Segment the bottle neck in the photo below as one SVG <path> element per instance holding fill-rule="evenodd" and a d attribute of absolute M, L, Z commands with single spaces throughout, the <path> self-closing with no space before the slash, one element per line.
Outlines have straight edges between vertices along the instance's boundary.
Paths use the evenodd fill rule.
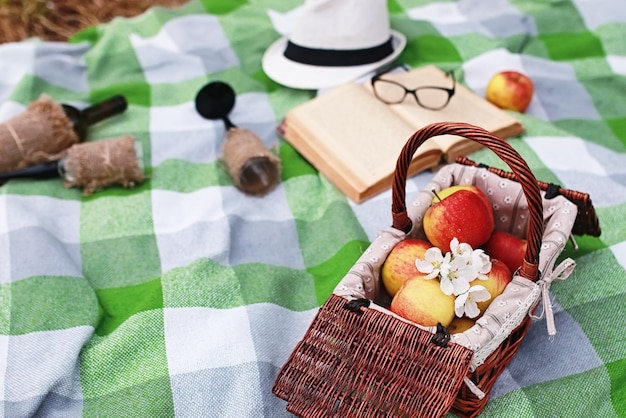
<path fill-rule="evenodd" d="M 88 127 L 107 118 L 124 112 L 127 108 L 127 101 L 122 95 L 116 95 L 104 101 L 95 104 L 84 109 L 80 110 L 73 106 L 66 104 L 62 104 L 62 108 L 71 122 L 74 130 L 78 136 L 81 142 L 86 138 Z"/>
<path fill-rule="evenodd" d="M 126 110 L 128 105 L 126 99 L 120 95 L 116 95 L 104 101 L 95 104 L 82 110 L 81 112 L 87 124 L 92 125 L 107 118 L 121 113 Z"/>
<path fill-rule="evenodd" d="M 0 180 L 7 180 L 19 178 L 45 178 L 54 177 L 59 175 L 59 161 L 52 161 L 31 166 L 21 169 L 8 172 L 4 172 L 0 173 Z"/>

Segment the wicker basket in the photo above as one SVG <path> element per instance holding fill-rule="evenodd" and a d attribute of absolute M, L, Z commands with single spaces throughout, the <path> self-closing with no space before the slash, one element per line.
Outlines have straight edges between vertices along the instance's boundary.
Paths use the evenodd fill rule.
<path fill-rule="evenodd" d="M 481 128 L 463 123 L 436 123 L 419 130 L 409 138 L 398 159 L 392 189 L 392 227 L 384 229 L 341 281 L 333 293 L 320 309 L 307 331 L 279 372 L 273 388 L 274 394 L 288 401 L 287 410 L 301 417 L 439 417 L 451 412 L 463 417 L 475 417 L 485 408 L 492 386 L 515 355 L 530 326 L 531 316 L 542 297 L 549 331 L 554 333 L 548 294 L 550 281 L 567 277 L 575 265 L 569 258 L 555 268 L 556 261 L 572 232 L 597 236 L 601 233 L 598 220 L 588 195 L 537 181 L 524 160 L 509 144 Z M 497 297 L 472 329 L 452 336 L 442 327 L 423 327 L 401 318 L 385 308 L 391 301 L 380 281 L 380 267 L 395 244 L 407 238 L 424 238 L 421 219 L 432 197 L 431 189 L 441 189 L 456 184 L 474 184 L 491 196 L 494 187 L 509 187 L 511 194 L 501 206 L 492 199 L 496 218 L 496 229 L 507 230 L 529 241 L 522 265 L 502 295 Z M 464 158 L 442 168 L 428 186 L 408 208 L 405 202 L 405 185 L 409 165 L 417 148 L 431 137 L 445 134 L 463 136 L 489 148 L 510 167 L 512 173 L 478 165 Z"/>

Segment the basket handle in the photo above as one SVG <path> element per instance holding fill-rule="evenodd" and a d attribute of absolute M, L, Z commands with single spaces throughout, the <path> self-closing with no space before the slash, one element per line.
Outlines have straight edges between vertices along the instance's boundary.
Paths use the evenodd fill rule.
<path fill-rule="evenodd" d="M 539 187 L 535 177 L 522 157 L 510 144 L 484 129 L 474 125 L 458 122 L 437 122 L 429 125 L 415 132 L 408 140 L 398 157 L 392 187 L 392 207 L 393 227 L 408 233 L 412 227 L 412 222 L 408 216 L 406 208 L 406 180 L 410 163 L 418 147 L 431 137 L 442 135 L 454 135 L 464 137 L 479 143 L 492 151 L 509 166 L 521 186 L 528 203 L 529 211 L 529 220 L 527 238 L 528 244 L 522 265 L 519 272 L 521 276 L 534 281 L 539 278 L 538 263 L 544 228 L 543 219 L 543 205 Z"/>

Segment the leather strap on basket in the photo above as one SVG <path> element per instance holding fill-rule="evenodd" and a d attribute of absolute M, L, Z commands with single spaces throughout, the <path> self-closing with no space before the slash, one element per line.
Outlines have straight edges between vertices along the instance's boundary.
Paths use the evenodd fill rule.
<path fill-rule="evenodd" d="M 484 129 L 474 125 L 458 122 L 441 122 L 428 125 L 417 131 L 408 139 L 397 160 L 392 187 L 392 209 L 393 227 L 406 232 L 410 231 L 412 227 L 412 222 L 408 216 L 406 208 L 406 194 L 405 187 L 409 166 L 418 147 L 430 138 L 442 135 L 452 135 L 464 137 L 474 141 L 488 148 L 507 164 L 515 176 L 516 180 L 520 183 L 529 207 L 529 220 L 527 237 L 528 243 L 527 248 L 519 274 L 523 277 L 535 281 L 539 278 L 538 261 L 543 235 L 543 205 L 539 187 L 535 177 L 522 157 L 510 144 Z"/>

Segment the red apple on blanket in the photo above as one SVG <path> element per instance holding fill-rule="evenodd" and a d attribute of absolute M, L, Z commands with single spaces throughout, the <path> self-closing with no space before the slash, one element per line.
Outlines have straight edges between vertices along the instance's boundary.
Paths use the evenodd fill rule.
<path fill-rule="evenodd" d="M 406 281 L 393 298 L 390 306 L 390 310 L 395 313 L 404 318 L 424 326 L 434 326 L 440 323 L 446 327 L 453 321 L 455 314 L 455 299 L 454 295 L 446 295 L 441 290 L 439 280 L 428 280 L 421 277 L 417 277 Z"/>
<path fill-rule="evenodd" d="M 527 248 L 527 240 L 519 238 L 506 232 L 495 230 L 483 248 L 486 253 L 495 258 L 505 263 L 513 274 L 521 265 Z"/>
<path fill-rule="evenodd" d="M 490 298 L 488 300 L 477 302 L 477 306 L 482 315 L 493 300 L 503 292 L 512 279 L 512 274 L 511 272 L 504 262 L 497 259 L 491 258 L 491 270 L 486 274 L 487 278 L 486 280 L 476 279 L 470 282 L 470 286 L 479 285 L 485 287 L 490 294 Z"/>
<path fill-rule="evenodd" d="M 417 276 L 424 276 L 417 269 L 415 263 L 416 259 L 423 258 L 425 251 L 433 246 L 430 243 L 423 240 L 415 239 L 405 239 L 394 246 L 394 247 L 388 255 L 381 269 L 382 281 L 388 293 L 393 297 L 406 281 Z"/>
<path fill-rule="evenodd" d="M 533 83 L 529 77 L 517 71 L 508 70 L 500 72 L 494 75 L 490 80 L 486 89 L 486 100 L 503 109 L 513 110 L 522 113 L 526 110 L 531 101 L 533 95 L 534 87 Z"/>
<path fill-rule="evenodd" d="M 440 249 L 444 253 L 450 251 L 450 242 L 455 237 L 461 242 L 469 244 L 473 248 L 478 248 L 488 240 L 494 230 L 494 215 L 488 199 L 480 189 L 474 186 L 467 185 L 465 186 L 452 186 L 436 193 L 430 206 L 425 213 L 423 221 L 424 231 L 429 242 Z"/>

